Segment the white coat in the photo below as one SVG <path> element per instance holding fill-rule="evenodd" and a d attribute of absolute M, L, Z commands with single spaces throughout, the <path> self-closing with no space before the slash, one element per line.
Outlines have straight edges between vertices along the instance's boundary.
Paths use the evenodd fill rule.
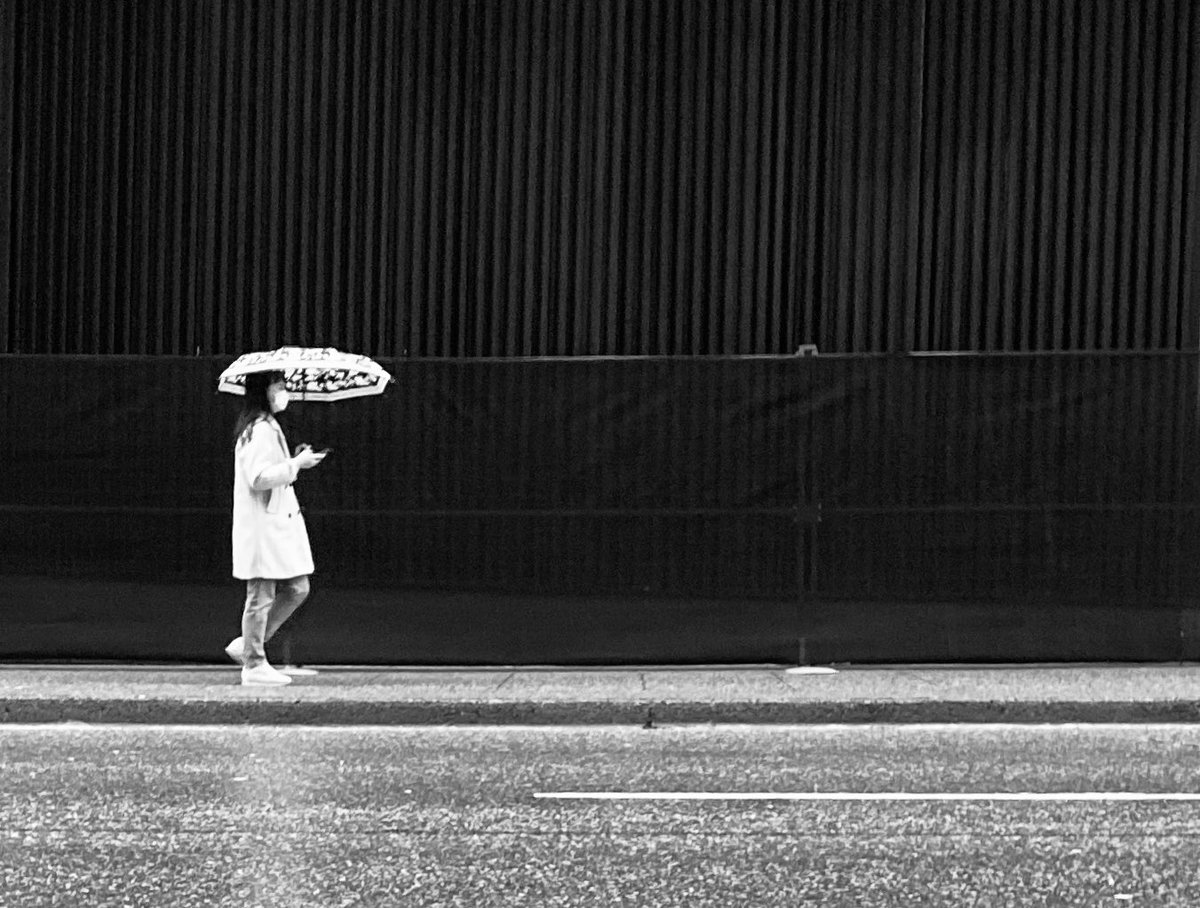
<path fill-rule="evenodd" d="M 233 490 L 232 551 L 232 574 L 237 579 L 285 579 L 311 574 L 314 568 L 307 530 L 292 483 L 297 479 L 299 467 L 291 458 L 284 433 L 274 418 L 259 418 L 239 441 L 236 448 Z"/>

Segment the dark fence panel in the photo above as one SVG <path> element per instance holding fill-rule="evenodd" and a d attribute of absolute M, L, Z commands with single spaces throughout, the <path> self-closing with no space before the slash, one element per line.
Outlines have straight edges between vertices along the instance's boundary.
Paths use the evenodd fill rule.
<path fill-rule="evenodd" d="M 1194 354 L 1137 355 L 593 360 L 385 361 L 398 380 L 385 397 L 334 404 L 297 403 L 285 414 L 290 438 L 335 448 L 327 463 L 299 483 L 319 566 L 300 634 L 312 661 L 487 662 L 789 661 L 803 651 L 815 661 L 1161 659 L 1199 657 L 1200 477 L 1192 463 L 1200 438 L 1200 374 Z M 224 358 L 0 357 L 0 397 L 6 431 L 0 437 L 0 657 L 220 658 L 220 637 L 236 628 L 242 597 L 229 572 L 230 427 L 237 401 L 212 392 Z"/>
<path fill-rule="evenodd" d="M 284 414 L 290 440 L 335 448 L 324 466 L 298 483 L 318 561 L 308 638 L 313 658 L 399 662 L 680 661 L 786 659 L 792 654 L 798 585 L 797 393 L 793 360 L 629 361 L 385 361 L 398 381 L 385 397 L 327 404 L 297 402 Z M 0 483 L 0 610 L 13 621 L 5 655 L 34 655 L 38 614 L 55 615 L 60 635 L 41 655 L 206 658 L 225 629 L 235 628 L 241 596 L 229 575 L 230 430 L 237 402 L 213 392 L 223 360 L 162 357 L 0 357 L 6 432 Z M 106 620 L 138 629 L 123 636 L 98 626 Z M 179 618 L 184 607 L 194 615 L 194 627 Z M 75 606 L 81 596 L 92 604 L 83 614 Z"/>
<path fill-rule="evenodd" d="M 521 587 L 526 534 L 564 551 L 546 559 L 545 592 L 609 589 L 622 593 L 661 587 L 663 569 L 696 590 L 794 592 L 794 546 L 777 537 L 778 525 L 793 522 L 797 506 L 797 388 L 792 360 L 717 361 L 650 360 L 630 362 L 385 361 L 398 380 L 387 397 L 328 404 L 296 402 L 282 418 L 292 440 L 336 449 L 314 480 L 301 482 L 305 504 L 320 520 L 337 522 L 332 541 L 354 566 L 352 576 L 365 582 L 389 583 L 424 578 L 490 589 Z M 206 518 L 226 511 L 231 479 L 231 427 L 237 399 L 212 392 L 223 361 L 168 357 L 110 358 L 0 357 L 0 378 L 7 426 L 0 505 L 57 514 L 91 537 L 93 516 L 108 513 L 113 521 L 148 513 L 174 522 L 183 512 Z M 727 566 L 714 543 L 748 531 L 740 521 L 768 520 L 772 545 L 752 547 L 770 558 Z M 211 567 L 186 559 L 146 559 L 140 577 L 168 568 L 200 580 Z M 32 556 L 44 570 L 96 569 L 75 557 L 36 556 L 44 541 L 31 536 Z M 615 560 L 590 542 L 607 537 L 629 556 Z M 441 550 L 440 558 L 418 557 L 414 549 Z M 665 547 L 669 524 L 681 544 Z M 671 572 L 670 557 L 685 561 Z M 105 545 L 121 544 L 101 533 Z"/>
<path fill-rule="evenodd" d="M 816 368 L 824 395 L 813 416 L 815 497 L 827 508 L 843 509 L 963 506 L 1028 507 L 1088 507 L 1200 504 L 1200 474 L 1195 469 L 1196 354 L 1077 355 L 821 358 Z"/>
<path fill-rule="evenodd" d="M 812 572 L 805 605 L 813 658 L 824 652 L 850 659 L 898 658 L 1011 659 L 1160 659 L 1200 654 L 1200 639 L 1192 625 L 1200 582 L 1197 529 L 1200 516 L 1200 475 L 1195 468 L 1200 393 L 1196 355 L 1011 356 L 827 359 L 818 366 L 824 395 L 811 423 L 812 499 L 821 505 L 821 521 L 806 540 Z"/>
<path fill-rule="evenodd" d="M 421 357 L 612 354 L 786 354 L 814 342 L 825 352 L 1186 349 L 1200 343 L 1196 274 L 1200 272 L 1200 6 L 1190 0 L 744 0 L 648 3 L 637 0 L 421 0 L 93 3 L 64 0 L 0 0 L 0 353 L 230 354 L 290 342 Z"/>

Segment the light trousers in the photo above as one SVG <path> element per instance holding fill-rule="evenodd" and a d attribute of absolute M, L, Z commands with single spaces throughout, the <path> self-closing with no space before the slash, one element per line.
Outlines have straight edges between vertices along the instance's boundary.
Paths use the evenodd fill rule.
<path fill-rule="evenodd" d="M 287 619 L 308 597 L 310 590 L 308 575 L 283 580 L 265 579 L 260 578 L 247 581 L 247 593 L 242 622 L 242 631 L 244 651 L 244 665 L 250 669 L 266 662 L 265 645 Z"/>

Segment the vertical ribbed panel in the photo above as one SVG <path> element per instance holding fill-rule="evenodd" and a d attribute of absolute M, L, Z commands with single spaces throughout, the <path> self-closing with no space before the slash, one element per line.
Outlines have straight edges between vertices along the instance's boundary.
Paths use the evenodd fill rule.
<path fill-rule="evenodd" d="M 1198 139 L 1196 69 L 1200 62 L 1195 3 L 1168 0 L 1114 0 L 1079 2 L 926 0 L 925 75 L 922 123 L 917 313 L 913 349 L 987 350 L 1154 349 L 1194 345 L 1198 339 L 1187 316 L 1199 303 L 1184 293 L 1183 280 L 1195 254 L 1197 187 L 1186 171 Z"/>
<path fill-rule="evenodd" d="M 9 336 L 10 326 L 14 313 L 11 296 L 13 275 L 10 255 L 13 225 L 12 220 L 13 148 L 13 113 L 15 69 L 15 41 L 14 8 L 10 0 L 0 0 L 0 352 L 10 350 Z"/>
<path fill-rule="evenodd" d="M 1197 343 L 1200 93 L 1200 6 L 1187 0 L 703 0 L 675 4 L 622 0 L 468 0 L 79 3 L 68 0 L 0 0 L 0 352 L 229 353 L 286 342 L 332 344 L 385 356 L 786 353 L 807 342 L 828 352 L 1181 348 Z"/>
<path fill-rule="evenodd" d="M 834 58 L 832 84 L 822 102 L 829 107 L 814 122 L 829 131 L 819 159 L 817 210 L 819 229 L 807 240 L 816 244 L 820 258 L 812 304 L 815 310 L 815 333 L 806 337 L 824 352 L 910 350 L 901 332 L 913 304 L 914 229 L 919 212 L 917 193 L 920 130 L 923 122 L 921 52 L 925 0 L 856 0 L 830 4 L 829 44 Z"/>

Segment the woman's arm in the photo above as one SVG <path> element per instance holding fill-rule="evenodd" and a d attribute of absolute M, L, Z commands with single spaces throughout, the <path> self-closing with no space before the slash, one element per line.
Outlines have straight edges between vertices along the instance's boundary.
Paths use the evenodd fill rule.
<path fill-rule="evenodd" d="M 246 481 L 254 491 L 265 491 L 294 482 L 299 472 L 300 466 L 295 458 L 287 458 L 277 442 L 274 431 L 264 423 L 259 423 L 252 428 L 251 435 L 239 457 Z"/>

